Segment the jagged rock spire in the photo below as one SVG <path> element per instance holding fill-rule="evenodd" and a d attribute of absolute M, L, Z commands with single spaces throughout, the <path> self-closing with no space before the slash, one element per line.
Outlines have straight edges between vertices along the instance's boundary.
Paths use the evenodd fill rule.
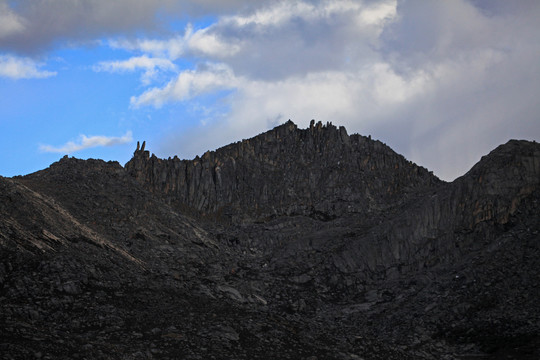
<path fill-rule="evenodd" d="M 145 146 L 146 144 L 144 140 L 141 147 L 139 140 L 138 142 L 137 140 L 137 146 L 135 152 L 136 153 L 140 152 L 144 152 L 145 150 Z"/>

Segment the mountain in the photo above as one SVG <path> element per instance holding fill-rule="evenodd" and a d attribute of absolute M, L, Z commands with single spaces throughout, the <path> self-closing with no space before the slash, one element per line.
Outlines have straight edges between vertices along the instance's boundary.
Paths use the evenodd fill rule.
<path fill-rule="evenodd" d="M 483 157 L 468 173 L 450 183 L 443 182 L 426 169 L 408 161 L 385 144 L 332 125 L 313 122 L 303 130 L 290 121 L 261 135 L 217 149 L 193 160 L 159 159 L 139 145 L 128 164 L 65 157 L 46 169 L 26 176 L 0 179 L 0 356 L 7 359 L 212 359 L 538 359 L 540 355 L 540 145 L 534 142 L 512 140 Z"/>
<path fill-rule="evenodd" d="M 217 214 L 227 218 L 245 218 L 253 220 L 270 216 L 293 215 L 308 215 L 334 218 L 347 212 L 365 213 L 382 211 L 390 205 L 405 200 L 415 189 L 437 184 L 439 180 L 426 170 L 411 163 L 382 143 L 359 135 L 349 136 L 344 127 L 337 128 L 329 123 L 325 126 L 313 121 L 308 129 L 302 131 L 290 121 L 252 139 L 226 146 L 214 152 L 208 152 L 193 161 L 182 161 L 177 158 L 162 160 L 154 156 L 150 158 L 148 151 L 136 151 L 133 158 L 126 165 L 127 172 L 152 192 L 163 194 L 170 200 L 204 213 Z"/>

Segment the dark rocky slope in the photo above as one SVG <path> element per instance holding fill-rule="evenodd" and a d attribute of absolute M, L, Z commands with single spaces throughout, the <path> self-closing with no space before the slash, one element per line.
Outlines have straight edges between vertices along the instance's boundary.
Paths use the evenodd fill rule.
<path fill-rule="evenodd" d="M 283 358 L 296 359 L 536 359 L 540 357 L 540 217 L 540 144 L 514 140 L 495 149 L 466 174 L 452 183 L 443 183 L 426 170 L 411 163 L 380 142 L 358 135 L 348 135 L 344 128 L 312 123 L 305 131 L 289 122 L 257 137 L 232 144 L 191 161 L 175 159 L 161 160 L 139 148 L 126 166 L 95 160 L 62 159 L 47 169 L 27 176 L 0 180 L 0 354 L 2 358 L 225 359 Z"/>

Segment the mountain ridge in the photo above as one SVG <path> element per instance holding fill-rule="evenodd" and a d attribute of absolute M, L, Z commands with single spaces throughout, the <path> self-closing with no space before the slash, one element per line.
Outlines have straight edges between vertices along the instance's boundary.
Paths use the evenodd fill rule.
<path fill-rule="evenodd" d="M 6 358 L 196 359 L 201 358 L 263 359 L 271 356 L 286 359 L 445 359 L 487 358 L 536 359 L 540 354 L 540 310 L 536 302 L 540 295 L 540 145 L 534 142 L 512 140 L 488 153 L 471 170 L 451 183 L 438 180 L 431 172 L 410 162 L 380 142 L 355 134 L 349 136 L 343 127 L 313 122 L 304 130 L 289 122 L 260 135 L 219 149 L 192 160 L 159 159 L 140 147 L 124 168 L 119 163 L 65 157 L 48 168 L 23 177 L 0 178 L 0 331 L 0 354 Z"/>
<path fill-rule="evenodd" d="M 165 160 L 149 155 L 149 151 L 135 151 L 134 156 L 125 166 L 128 173 L 154 192 L 171 193 L 171 197 L 198 211 L 218 213 L 226 205 L 237 209 L 229 209 L 233 213 L 259 211 L 262 216 L 272 214 L 316 211 L 332 217 L 336 207 L 344 206 L 328 199 L 353 197 L 346 206 L 353 207 L 355 202 L 373 201 L 373 207 L 379 207 L 390 199 L 373 200 L 370 191 L 377 196 L 384 196 L 384 192 L 395 192 L 404 193 L 402 187 L 411 187 L 425 183 L 435 184 L 441 181 L 424 168 L 415 165 L 382 143 L 357 134 L 349 136 L 345 128 L 313 121 L 308 129 L 302 130 L 290 121 L 282 125 L 248 140 L 231 144 L 191 160 L 180 160 L 176 158 Z M 252 203 L 257 204 L 257 209 L 249 208 Z M 346 210 L 341 208 L 337 210 L 340 214 Z M 288 193 L 280 191 L 285 186 Z"/>

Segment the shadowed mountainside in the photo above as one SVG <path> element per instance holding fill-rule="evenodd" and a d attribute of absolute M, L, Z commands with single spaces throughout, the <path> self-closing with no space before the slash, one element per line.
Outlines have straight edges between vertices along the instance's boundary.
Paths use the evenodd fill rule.
<path fill-rule="evenodd" d="M 427 170 L 410 162 L 381 142 L 358 135 L 348 135 L 344 128 L 312 122 L 308 129 L 298 129 L 291 121 L 263 134 L 210 152 L 193 160 L 161 159 L 138 147 L 128 164 L 65 157 L 48 168 L 25 177 L 0 178 L 0 354 L 7 359 L 45 358 L 190 359 L 204 358 L 377 359 L 537 359 L 540 355 L 540 234 L 540 144 L 513 140 L 488 153 L 468 173 L 451 183 L 442 182 Z"/>

